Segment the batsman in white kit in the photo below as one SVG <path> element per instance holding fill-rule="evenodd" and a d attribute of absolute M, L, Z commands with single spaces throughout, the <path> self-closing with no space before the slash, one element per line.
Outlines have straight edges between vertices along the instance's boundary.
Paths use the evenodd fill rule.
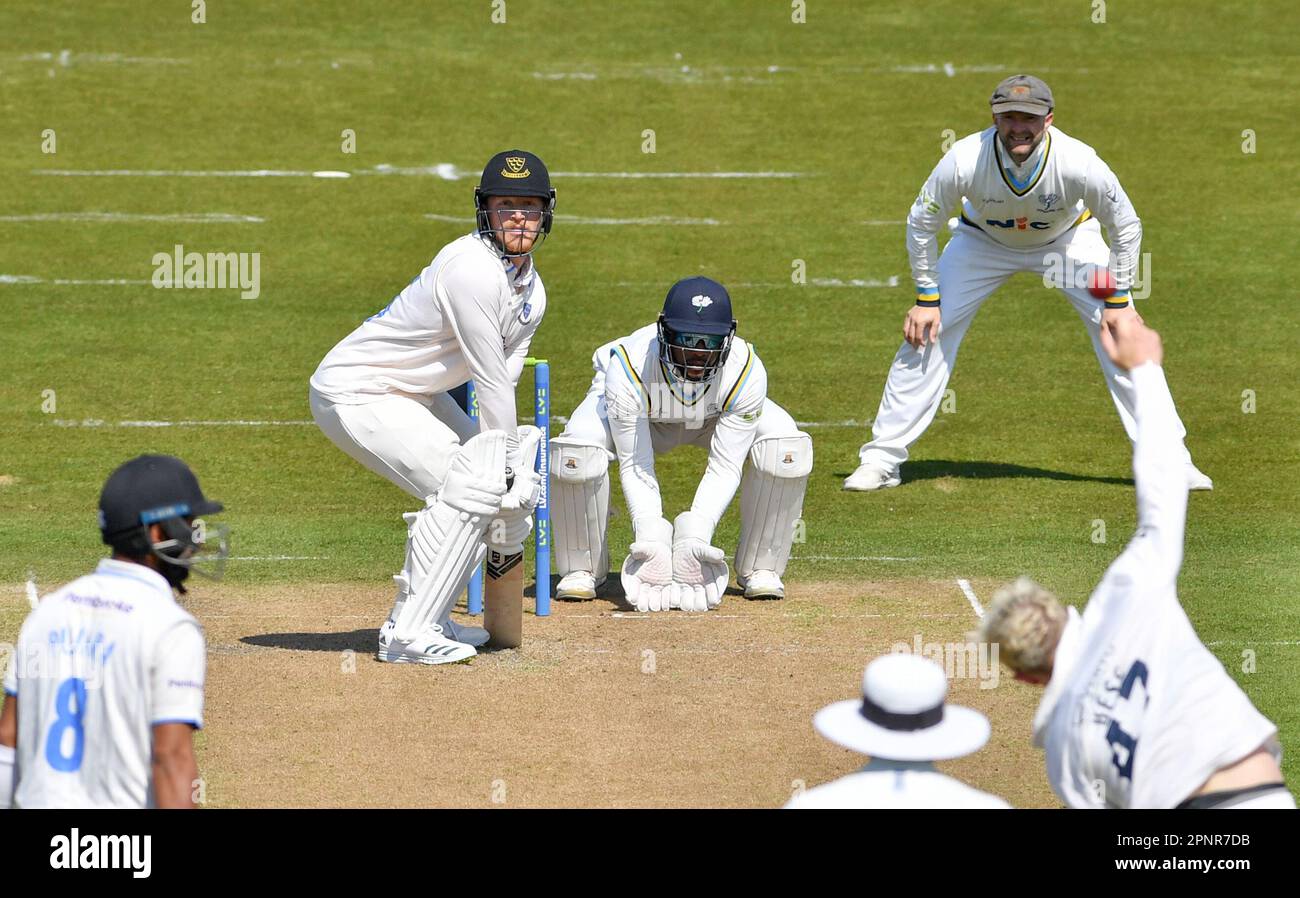
<path fill-rule="evenodd" d="M 1138 264 L 1143 226 L 1114 173 L 1091 147 L 1053 127 L 1054 101 L 1049 87 L 1037 77 L 1017 74 L 1002 81 L 991 96 L 993 126 L 957 141 L 934 168 L 912 206 L 907 221 L 907 247 L 918 296 L 904 323 L 904 340 L 893 361 L 868 442 L 859 449 L 860 466 L 844 481 L 845 490 L 868 491 L 897 486 L 910 447 L 931 424 L 940 406 L 962 339 L 983 302 L 1012 275 L 1027 271 L 1060 288 L 1085 324 L 1112 398 L 1130 440 L 1136 439 L 1132 381 L 1105 356 L 1099 337 L 1102 324 L 1138 315 L 1130 298 Z M 1210 490 L 1213 482 L 1194 466 L 1186 449 L 1181 447 L 1177 459 L 1191 489 Z M 953 209 L 961 208 L 951 239 L 939 254 L 938 236 Z M 1101 301 L 1090 290 L 1103 294 L 1113 285 L 1114 293 Z M 1175 416 L 1180 445 L 1186 431 Z M 1102 237 L 1100 225 L 1106 226 L 1111 246 Z"/>
<path fill-rule="evenodd" d="M 536 427 L 517 425 L 515 392 L 531 342 L 546 310 L 546 292 L 530 254 L 551 230 L 556 199 L 545 164 L 530 152 L 508 149 L 489 160 L 474 195 L 477 229 L 447 245 L 383 310 L 365 321 L 327 354 L 310 380 L 312 416 L 325 434 L 348 455 L 424 503 L 422 510 L 404 516 L 408 527 L 405 562 L 398 575 L 394 609 L 380 631 L 377 659 L 387 662 L 437 664 L 469 661 L 490 636 L 483 628 L 458 626 L 451 620 L 451 608 L 489 547 L 510 554 L 521 552 L 541 489 L 535 461 L 542 434 Z M 448 392 L 473 379 L 477 392 L 481 421 L 473 423 Z"/>
<path fill-rule="evenodd" d="M 735 556 L 737 579 L 747 598 L 783 598 L 782 582 L 813 461 L 811 439 L 784 409 L 767 398 L 767 374 L 753 346 L 737 338 L 730 297 L 723 285 L 704 277 L 691 277 L 672 285 L 657 322 L 600 347 L 593 356 L 595 375 L 588 392 L 559 437 L 551 439 L 551 504 L 560 599 L 592 598 L 608 574 L 609 461 L 617 457 L 621 485 L 634 528 L 634 541 L 620 571 L 627 601 L 640 611 L 707 610 L 719 606 L 730 579 L 724 551 L 712 545 L 715 527 L 737 491 L 741 490 L 741 532 Z M 667 521 L 655 471 L 655 457 L 683 444 L 709 448 L 708 462 L 690 509 Z"/>
<path fill-rule="evenodd" d="M 229 549 L 222 527 L 210 526 L 200 517 L 218 513 L 222 506 L 205 498 L 192 471 L 179 458 L 144 454 L 122 465 L 107 479 L 98 504 L 101 537 L 114 551 L 94 571 L 43 597 L 23 624 L 4 682 L 5 701 L 0 717 L 0 808 L 193 808 L 198 775 L 191 734 L 202 726 L 206 656 L 200 623 L 174 600 L 191 571 L 218 578 Z"/>
<path fill-rule="evenodd" d="M 1188 489 L 1181 465 L 1181 432 L 1162 370 L 1162 348 L 1158 335 L 1131 317 L 1103 330 L 1104 348 L 1117 367 L 1128 372 L 1135 390 L 1137 429 L 1133 460 L 1138 508 L 1138 530 L 1091 595 L 1082 614 L 1064 606 L 1047 590 L 1025 577 L 998 592 L 981 622 L 978 639 L 999 646 L 1000 659 L 1022 680 L 1046 686 L 1033 722 L 1033 743 L 1046 751 L 1048 777 L 1055 792 L 1071 808 L 1295 808 L 1295 801 L 1282 780 L 1277 726 L 1263 716 L 1196 634 L 1179 601 L 1175 585 L 1182 565 Z"/>

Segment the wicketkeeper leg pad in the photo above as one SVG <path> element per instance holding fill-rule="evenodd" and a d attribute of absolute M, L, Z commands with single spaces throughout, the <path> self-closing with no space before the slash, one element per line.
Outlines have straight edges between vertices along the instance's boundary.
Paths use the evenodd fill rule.
<path fill-rule="evenodd" d="M 782 575 L 789 558 L 796 525 L 800 518 L 808 479 L 813 465 L 813 451 L 811 437 L 801 431 L 789 435 L 757 439 L 751 449 L 741 488 L 741 528 L 735 559 L 737 575 L 743 579 L 756 570 L 770 570 Z"/>
<path fill-rule="evenodd" d="M 606 536 L 609 506 L 609 454 L 604 447 L 562 436 L 550 440 L 550 469 L 552 477 L 550 500 L 557 573 L 563 576 L 573 571 L 589 571 L 598 581 L 609 573 L 609 560 Z"/>

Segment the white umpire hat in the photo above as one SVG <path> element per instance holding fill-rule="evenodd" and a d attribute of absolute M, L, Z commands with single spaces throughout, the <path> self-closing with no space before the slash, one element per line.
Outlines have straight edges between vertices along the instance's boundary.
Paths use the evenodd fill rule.
<path fill-rule="evenodd" d="M 944 703 L 948 685 L 943 668 L 931 660 L 909 654 L 896 653 L 876 658 L 867 667 L 863 676 L 863 698 L 837 702 L 823 708 L 814 715 L 814 727 L 824 737 L 842 746 L 876 758 L 904 761 L 944 760 L 968 755 L 982 748 L 990 738 L 990 724 L 984 715 L 972 709 Z"/>

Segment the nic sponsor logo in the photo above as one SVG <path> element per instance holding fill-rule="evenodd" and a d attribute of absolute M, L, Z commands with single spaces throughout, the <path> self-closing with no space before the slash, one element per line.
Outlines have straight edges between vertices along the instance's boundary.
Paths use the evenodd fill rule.
<path fill-rule="evenodd" d="M 1043 230 L 1052 227 L 1054 223 L 1043 221 L 1031 221 L 1026 217 L 1003 219 L 986 219 L 986 224 L 993 227 L 1007 229 L 1028 230 L 1026 229 Z"/>

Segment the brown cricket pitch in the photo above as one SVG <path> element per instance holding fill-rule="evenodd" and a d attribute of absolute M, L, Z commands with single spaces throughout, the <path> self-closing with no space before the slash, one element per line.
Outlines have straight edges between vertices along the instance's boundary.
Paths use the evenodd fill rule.
<path fill-rule="evenodd" d="M 186 603 L 205 625 L 209 646 L 206 723 L 199 742 L 199 761 L 209 806 L 684 807 L 780 807 L 800 785 L 810 787 L 856 770 L 866 759 L 820 738 L 810 725 L 814 711 L 832 701 L 859 696 L 864 664 L 895 644 L 964 642 L 975 616 L 954 582 L 897 578 L 846 583 L 791 582 L 785 601 L 751 602 L 733 594 L 715 612 L 643 614 L 626 611 L 618 598 L 553 603 L 551 617 L 535 618 L 528 604 L 521 648 L 484 652 L 465 665 L 388 665 L 373 660 L 378 628 L 392 597 L 381 585 L 205 586 Z M 1059 806 L 1046 784 L 1042 755 L 1030 746 L 1030 721 L 1040 692 L 1003 674 L 994 688 L 980 689 L 978 678 L 952 679 L 950 699 L 986 712 L 993 724 L 993 738 L 983 751 L 939 768 L 1022 807 Z"/>

